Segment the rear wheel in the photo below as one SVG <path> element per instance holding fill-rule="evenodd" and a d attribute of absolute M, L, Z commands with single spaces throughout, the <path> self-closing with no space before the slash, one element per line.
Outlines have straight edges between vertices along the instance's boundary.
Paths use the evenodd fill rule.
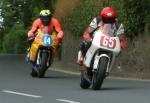
<path fill-rule="evenodd" d="M 108 58 L 107 57 L 104 57 L 100 58 L 98 66 L 98 70 L 93 73 L 92 82 L 92 89 L 97 90 L 99 90 L 101 88 L 104 78 L 105 80 L 107 66 L 108 62 Z"/>

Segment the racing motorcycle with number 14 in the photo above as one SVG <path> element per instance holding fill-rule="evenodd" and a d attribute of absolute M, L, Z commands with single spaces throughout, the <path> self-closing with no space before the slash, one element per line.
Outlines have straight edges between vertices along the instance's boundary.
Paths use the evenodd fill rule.
<path fill-rule="evenodd" d="M 59 43 L 55 43 L 54 40 L 57 36 L 55 32 L 54 32 L 50 35 L 51 34 L 47 34 L 42 31 L 39 28 L 36 36 L 31 46 L 31 48 L 29 54 L 29 60 L 32 65 L 32 70 L 31 75 L 32 77 L 36 77 L 43 78 L 47 69 L 51 66 L 54 56 L 55 49 L 58 44 Z"/>

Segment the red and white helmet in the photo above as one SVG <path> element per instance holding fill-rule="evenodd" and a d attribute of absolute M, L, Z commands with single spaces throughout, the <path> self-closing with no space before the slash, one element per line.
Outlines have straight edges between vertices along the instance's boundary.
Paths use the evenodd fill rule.
<path fill-rule="evenodd" d="M 106 23 L 114 23 L 117 16 L 116 10 L 112 7 L 107 7 L 103 8 L 100 14 L 100 16 L 103 22 Z"/>

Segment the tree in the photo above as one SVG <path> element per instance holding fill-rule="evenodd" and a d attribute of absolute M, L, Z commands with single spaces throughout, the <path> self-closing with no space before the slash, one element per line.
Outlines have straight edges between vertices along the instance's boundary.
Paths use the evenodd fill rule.
<path fill-rule="evenodd" d="M 8 44 L 3 39 L 7 38 L 8 39 L 12 37 L 7 35 L 11 35 L 10 34 L 11 29 L 12 30 L 14 26 L 16 27 L 21 26 L 20 30 L 21 29 L 27 31 L 31 25 L 33 21 L 33 19 L 37 18 L 41 9 L 51 9 L 52 13 L 54 11 L 53 6 L 52 7 L 53 3 L 57 0 L 1 0 L 0 2 L 2 10 L 1 16 L 3 17 L 2 29 L 1 27 L 0 32 L 0 40 L 2 43 L 0 43 L 1 44 L 3 43 Z M 4 48 L 6 52 L 5 46 L 4 44 L 2 49 L 0 45 L 0 50 L 1 52 Z M 13 33 L 17 33 L 18 34 L 18 29 L 15 29 L 16 31 L 13 30 Z M 26 33 L 24 33 L 24 37 L 26 37 Z M 15 35 L 16 36 L 20 36 L 19 35 Z M 17 37 L 15 38 L 19 38 L 19 39 L 21 38 Z M 20 41 L 18 40 L 19 41 L 18 44 L 19 44 Z M 13 35 L 15 34 L 11 34 L 12 35 Z M 20 46 L 16 46 L 18 47 Z M 16 50 L 18 50 L 17 48 Z"/>
<path fill-rule="evenodd" d="M 141 0 L 137 1 L 133 0 L 126 0 L 125 2 L 124 0 L 124 4 L 123 6 L 125 15 L 124 13 L 124 22 L 126 26 L 126 27 L 128 30 L 129 36 L 133 37 L 139 34 L 140 33 L 142 33 L 143 34 L 145 26 L 147 22 L 147 18 L 150 14 L 147 13 L 150 11 L 149 5 L 150 7 L 150 1 L 148 0 Z"/>

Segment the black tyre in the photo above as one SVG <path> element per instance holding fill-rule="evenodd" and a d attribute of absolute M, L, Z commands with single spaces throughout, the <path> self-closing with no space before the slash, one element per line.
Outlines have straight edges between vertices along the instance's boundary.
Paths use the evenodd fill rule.
<path fill-rule="evenodd" d="M 84 89 L 88 89 L 90 87 L 91 83 L 90 79 L 85 75 L 87 74 L 81 73 L 81 78 L 80 87 Z"/>
<path fill-rule="evenodd" d="M 32 67 L 32 69 L 31 73 L 30 73 L 32 77 L 37 77 L 38 75 L 38 74 Z"/>
<path fill-rule="evenodd" d="M 48 59 L 49 55 L 48 52 L 41 52 L 41 57 L 40 64 L 38 69 L 39 71 L 38 76 L 39 78 L 43 78 L 48 67 L 47 66 Z"/>
<path fill-rule="evenodd" d="M 106 76 L 106 71 L 108 62 L 108 58 L 107 57 L 104 57 L 100 58 L 98 66 L 98 71 L 93 73 L 92 82 L 92 89 L 97 90 L 99 90 L 101 87 L 104 80 Z"/>

